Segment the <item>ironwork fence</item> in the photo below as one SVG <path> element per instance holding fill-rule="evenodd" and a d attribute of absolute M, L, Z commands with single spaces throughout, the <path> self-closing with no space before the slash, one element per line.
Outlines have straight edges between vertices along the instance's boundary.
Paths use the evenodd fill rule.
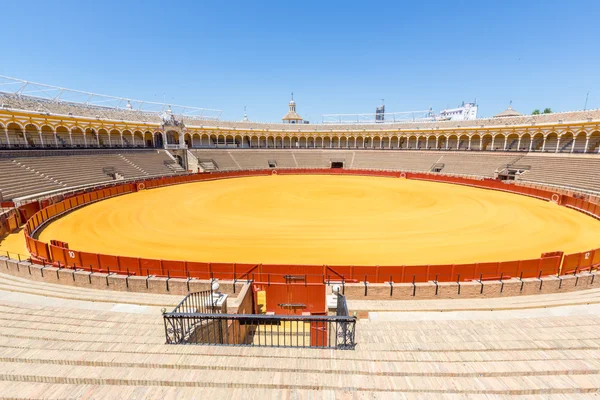
<path fill-rule="evenodd" d="M 220 308 L 215 307 L 217 299 L 213 297 L 213 293 L 210 291 L 202 291 L 200 292 L 193 292 L 188 294 L 175 308 L 172 313 L 220 313 Z"/>
<path fill-rule="evenodd" d="M 172 312 L 163 314 L 166 339 L 166 344 L 194 344 L 263 347 L 285 347 L 324 348 L 348 350 L 354 349 L 356 345 L 355 338 L 356 317 L 349 316 L 345 298 L 342 294 L 338 296 L 338 310 L 335 316 L 238 314 L 224 314 L 213 312 L 214 308 L 205 300 L 206 293 L 210 296 L 210 292 L 200 292 L 188 295 Z M 197 312 L 202 309 L 206 312 Z"/>

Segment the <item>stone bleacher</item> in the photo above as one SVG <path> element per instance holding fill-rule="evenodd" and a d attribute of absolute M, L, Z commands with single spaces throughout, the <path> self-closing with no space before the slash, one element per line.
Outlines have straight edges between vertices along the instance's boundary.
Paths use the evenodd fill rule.
<path fill-rule="evenodd" d="M 596 191 L 600 191 L 600 158 L 596 156 L 576 157 L 578 156 L 552 156 L 544 154 L 529 154 L 519 160 L 518 164 L 531 166 L 531 169 L 520 176 L 520 179 L 524 181 L 541 183 L 592 190 Z"/>
<path fill-rule="evenodd" d="M 597 310 L 600 299 L 600 289 L 549 295 L 503 299 L 471 299 L 456 303 L 452 300 L 356 302 L 361 311 L 376 308 L 378 312 L 359 320 L 356 327 L 358 344 L 353 352 L 295 348 L 273 348 L 188 345 L 164 345 L 165 336 L 160 307 L 171 309 L 181 297 L 96 290 L 37 282 L 0 273 L 0 309 L 4 318 L 0 328 L 0 392 L 4 398 L 25 399 L 104 398 L 108 399 L 284 398 L 457 398 L 528 396 L 547 399 L 592 398 L 600 388 L 600 339 L 596 338 L 600 320 Z M 357 310 L 350 301 L 350 312 Z M 443 313 L 430 311 L 443 308 Z"/>
<path fill-rule="evenodd" d="M 115 172 L 125 179 L 162 175 L 168 175 L 185 172 L 164 150 L 113 150 L 107 151 L 81 150 L 63 151 L 57 150 L 51 151 L 31 150 L 29 151 L 7 151 L 0 154 L 0 190 L 5 201 L 15 198 L 53 190 L 83 185 L 107 182 L 115 179 L 103 171 L 103 168 L 114 168 Z"/>

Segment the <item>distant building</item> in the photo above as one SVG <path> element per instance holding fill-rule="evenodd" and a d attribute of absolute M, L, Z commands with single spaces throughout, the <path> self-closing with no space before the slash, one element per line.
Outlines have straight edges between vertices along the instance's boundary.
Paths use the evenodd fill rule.
<path fill-rule="evenodd" d="M 383 105 L 379 106 L 381 107 L 376 107 L 376 113 L 375 117 L 376 122 L 383 122 L 385 119 L 385 106 Z"/>
<path fill-rule="evenodd" d="M 293 99 L 293 92 L 292 94 L 292 98 L 290 102 L 289 103 L 289 110 L 287 114 L 282 118 L 283 123 L 296 124 L 304 123 L 302 118 L 296 111 L 296 104 L 294 100 Z"/>
<path fill-rule="evenodd" d="M 455 121 L 468 120 L 475 120 L 477 117 L 478 106 L 474 103 L 464 103 L 463 101 L 461 107 L 450 109 L 445 109 L 439 112 L 439 120 L 451 120 Z"/>

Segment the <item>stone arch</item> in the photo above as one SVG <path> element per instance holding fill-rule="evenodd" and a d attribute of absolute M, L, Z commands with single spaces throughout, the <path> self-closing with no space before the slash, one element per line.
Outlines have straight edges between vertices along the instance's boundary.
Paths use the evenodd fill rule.
<path fill-rule="evenodd" d="M 364 143 L 364 138 L 361 136 L 359 136 L 355 138 L 355 147 L 358 148 L 364 148 L 365 144 Z"/>
<path fill-rule="evenodd" d="M 154 147 L 154 137 L 151 131 L 145 131 L 144 134 L 144 145 L 147 147 Z"/>
<path fill-rule="evenodd" d="M 574 140 L 571 147 L 570 146 L 569 152 L 574 153 L 585 153 L 587 140 L 587 133 L 584 131 L 581 131 L 577 132 L 573 132 L 574 138 Z"/>
<path fill-rule="evenodd" d="M 8 136 L 8 140 L 10 141 L 11 147 L 16 148 L 24 148 L 28 146 L 24 133 L 24 129 L 19 123 L 11 122 L 6 125 Z"/>
<path fill-rule="evenodd" d="M 459 150 L 464 150 L 468 149 L 468 143 L 469 139 L 468 135 L 464 134 L 458 134 L 457 137 L 457 144 L 456 149 Z"/>
<path fill-rule="evenodd" d="M 105 128 L 100 128 L 97 132 L 99 147 L 109 147 L 109 137 L 108 132 Z"/>
<path fill-rule="evenodd" d="M 84 133 L 84 131 L 79 127 L 73 127 L 70 132 L 71 144 L 72 147 L 86 147 L 86 139 Z"/>
<path fill-rule="evenodd" d="M 349 142 L 349 138 L 346 136 L 341 136 L 339 139 L 339 147 L 342 148 L 348 148 Z"/>
<path fill-rule="evenodd" d="M 487 133 L 480 135 L 480 150 L 484 151 L 488 151 L 492 150 L 492 142 L 493 138 L 492 134 L 488 133 Z"/>
<path fill-rule="evenodd" d="M 481 150 L 480 148 L 481 136 L 477 133 L 470 135 L 468 139 L 468 144 L 466 147 L 467 150 Z"/>
<path fill-rule="evenodd" d="M 58 144 L 59 147 L 69 147 L 70 145 L 70 133 L 67 127 L 61 125 L 56 127 L 55 131 Z"/>
<path fill-rule="evenodd" d="M 48 148 L 57 147 L 57 144 L 56 139 L 54 133 L 54 129 L 52 126 L 48 125 L 43 125 L 40 130 L 40 132 L 42 139 L 44 147 Z"/>
<path fill-rule="evenodd" d="M 437 138 L 437 144 L 436 149 L 441 150 L 447 149 L 446 148 L 448 141 L 448 137 L 447 139 L 446 135 L 439 135 Z"/>
<path fill-rule="evenodd" d="M 133 135 L 131 131 L 127 129 L 122 131 L 120 137 L 121 135 L 122 139 L 123 147 L 131 147 L 133 144 Z"/>
<path fill-rule="evenodd" d="M 327 137 L 322 138 L 323 144 L 323 148 L 332 148 L 332 140 L 329 136 L 325 136 Z"/>
<path fill-rule="evenodd" d="M 552 153 L 556 152 L 557 148 L 558 145 L 559 147 L 559 138 L 557 133 L 553 131 L 547 133 L 544 138 L 544 142 L 542 147 L 542 151 L 544 152 L 548 152 Z"/>
<path fill-rule="evenodd" d="M 110 147 L 122 147 L 121 137 L 121 133 L 120 131 L 116 129 L 112 129 L 109 133 L 109 141 Z M 177 132 L 170 131 L 178 136 L 178 135 Z M 167 142 L 167 143 L 172 144 L 174 143 Z"/>
<path fill-rule="evenodd" d="M 506 147 L 502 149 L 506 151 L 516 151 L 518 150 L 519 142 L 519 138 L 518 134 L 514 133 L 509 133 L 506 137 L 505 141 L 506 143 Z"/>
<path fill-rule="evenodd" d="M 27 142 L 29 148 L 30 147 L 41 147 L 41 142 L 40 138 L 39 129 L 36 125 L 29 123 L 30 124 L 26 124 L 23 130 L 25 134 L 24 136 Z"/>
<path fill-rule="evenodd" d="M 531 134 L 528 132 L 524 132 L 520 137 L 520 143 L 518 147 L 519 152 L 520 151 L 529 151 L 533 143 L 532 144 Z"/>
<path fill-rule="evenodd" d="M 595 130 L 597 131 L 594 131 L 590 134 L 589 139 L 586 139 L 588 144 L 586 149 L 586 153 L 596 153 L 600 154 L 600 130 Z"/>
<path fill-rule="evenodd" d="M 456 150 L 458 145 L 458 135 L 456 134 L 450 134 L 447 139 L 446 145 L 445 149 L 450 150 Z"/>
<path fill-rule="evenodd" d="M 564 132 L 560 135 L 559 136 L 559 140 L 557 144 L 557 148 L 555 150 L 556 152 L 563 153 L 570 153 L 572 147 L 575 142 L 574 141 L 574 136 L 572 132 L 570 131 L 566 131 L 568 132 Z"/>
<path fill-rule="evenodd" d="M 183 136 L 183 141 L 187 148 L 192 148 L 192 135 L 189 133 L 184 133 Z"/>
<path fill-rule="evenodd" d="M 133 132 L 132 139 L 132 144 L 136 147 L 145 147 L 144 137 L 143 133 L 139 130 L 137 130 Z"/>
<path fill-rule="evenodd" d="M 162 132 L 155 132 L 154 136 L 154 140 L 155 148 L 164 148 L 165 141 L 165 137 Z"/>
<path fill-rule="evenodd" d="M 542 132 L 537 132 L 529 135 L 531 135 L 531 137 L 530 150 L 535 152 L 536 151 L 541 151 L 542 149 L 543 144 L 544 140 L 544 136 Z"/>
<path fill-rule="evenodd" d="M 505 140 L 506 136 L 502 133 L 496 133 L 492 135 L 492 139 L 491 146 L 488 150 L 498 151 L 502 151 L 504 147 Z"/>
<path fill-rule="evenodd" d="M 252 135 L 250 139 L 250 147 L 253 148 L 258 148 L 259 146 L 259 137 L 255 135 Z"/>
<path fill-rule="evenodd" d="M 331 138 L 331 147 L 334 148 L 340 148 L 340 138 L 339 136 L 335 136 Z"/>
<path fill-rule="evenodd" d="M 382 145 L 382 140 L 380 136 L 374 136 L 372 139 L 372 148 L 377 149 L 381 149 Z"/>

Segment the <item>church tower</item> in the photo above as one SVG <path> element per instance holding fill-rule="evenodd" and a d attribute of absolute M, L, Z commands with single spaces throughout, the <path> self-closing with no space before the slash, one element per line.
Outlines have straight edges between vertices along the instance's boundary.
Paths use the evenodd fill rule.
<path fill-rule="evenodd" d="M 293 98 L 293 91 L 292 93 L 292 97 L 290 102 L 289 103 L 289 110 L 287 114 L 282 118 L 283 123 L 293 124 L 297 124 L 302 123 L 303 119 L 302 118 L 296 111 L 296 104 Z"/>

